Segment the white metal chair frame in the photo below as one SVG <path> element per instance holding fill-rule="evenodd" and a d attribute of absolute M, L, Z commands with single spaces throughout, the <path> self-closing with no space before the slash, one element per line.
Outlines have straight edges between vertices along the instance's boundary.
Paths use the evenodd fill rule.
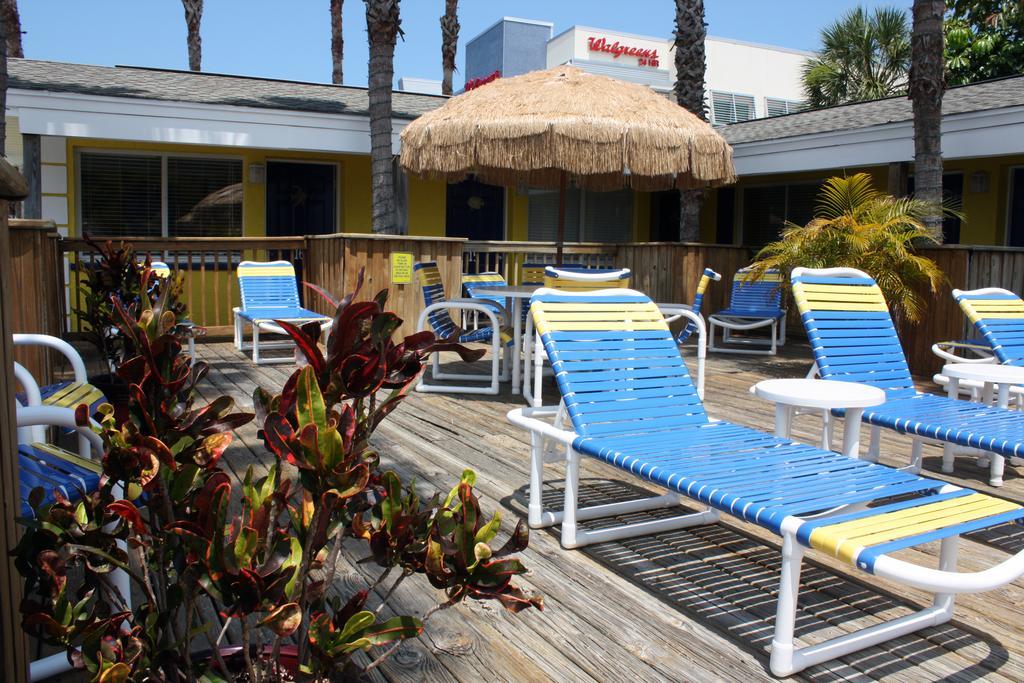
<path fill-rule="evenodd" d="M 445 372 L 441 371 L 439 351 L 432 353 L 430 374 L 433 380 L 448 381 L 466 381 L 473 382 L 490 381 L 487 385 L 460 386 L 444 384 L 431 384 L 427 382 L 426 372 L 422 373 L 416 388 L 418 392 L 497 395 L 500 390 L 500 383 L 511 379 L 511 346 L 502 342 L 501 330 L 505 321 L 509 320 L 509 315 L 503 306 L 495 302 L 482 303 L 478 300 L 466 298 L 453 298 L 438 302 L 425 307 L 420 313 L 417 323 L 417 331 L 433 331 L 427 319 L 432 312 L 443 310 L 455 310 L 485 315 L 489 319 L 492 331 L 490 342 L 491 370 L 489 375 Z"/>
<path fill-rule="evenodd" d="M 769 318 L 738 316 L 722 316 L 716 313 L 709 316 L 709 350 L 717 352 L 768 355 L 776 355 L 778 347 L 784 346 L 786 341 L 786 318 L 784 308 L 781 317 Z M 747 331 L 759 329 L 769 327 L 770 336 L 769 340 L 754 338 L 738 338 L 730 333 L 737 331 Z M 761 347 L 768 346 L 768 349 L 756 348 L 731 348 L 715 345 L 716 332 L 716 326 L 722 329 L 722 344 L 729 344 L 740 345 L 747 347 Z"/>

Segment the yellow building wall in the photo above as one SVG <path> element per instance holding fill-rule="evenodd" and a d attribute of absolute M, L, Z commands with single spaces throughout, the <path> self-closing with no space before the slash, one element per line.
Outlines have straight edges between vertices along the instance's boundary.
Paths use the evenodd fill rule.
<path fill-rule="evenodd" d="M 966 221 L 961 230 L 960 241 L 964 244 L 989 245 L 1005 245 L 1011 172 L 1014 167 L 1024 166 L 1024 155 L 1009 156 L 947 161 L 944 166 L 944 172 L 962 172 L 964 177 L 962 209 L 966 216 Z M 979 181 L 984 177 L 987 190 L 972 192 L 972 174 L 979 174 Z"/>
<path fill-rule="evenodd" d="M 446 199 L 447 187 L 445 181 L 435 180 L 424 180 L 409 175 L 407 188 L 408 192 L 408 231 L 409 235 L 442 237 L 446 236 Z"/>

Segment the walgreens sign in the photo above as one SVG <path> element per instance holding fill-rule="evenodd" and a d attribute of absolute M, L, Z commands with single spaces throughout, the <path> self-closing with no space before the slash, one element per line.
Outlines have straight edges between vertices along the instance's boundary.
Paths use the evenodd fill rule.
<path fill-rule="evenodd" d="M 639 66 L 659 67 L 659 57 L 657 49 L 641 48 L 624 44 L 617 40 L 613 42 L 603 37 L 591 36 L 587 38 L 589 52 L 601 52 L 611 54 L 616 59 L 624 55 L 637 58 Z"/>

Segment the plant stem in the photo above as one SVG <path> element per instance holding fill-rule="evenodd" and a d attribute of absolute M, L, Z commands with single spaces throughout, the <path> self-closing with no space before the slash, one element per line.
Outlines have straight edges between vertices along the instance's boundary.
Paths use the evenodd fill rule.
<path fill-rule="evenodd" d="M 243 655 L 249 680 L 252 683 L 257 683 L 256 674 L 253 664 L 250 651 L 250 634 L 248 616 L 247 614 L 239 619 L 242 632 L 242 643 Z"/>
<path fill-rule="evenodd" d="M 110 554 L 96 548 L 75 544 L 68 544 L 64 547 L 70 552 L 80 552 L 97 556 L 109 562 L 125 572 L 128 576 L 136 581 L 147 593 L 151 601 L 156 602 L 155 597 L 153 596 L 151 587 L 148 585 L 148 581 L 141 577 L 126 564 L 118 560 Z"/>
<path fill-rule="evenodd" d="M 382 599 L 380 603 L 374 612 L 375 617 L 379 614 L 400 584 L 401 584 L 410 573 L 403 571 L 401 575 L 396 579 Z"/>
<path fill-rule="evenodd" d="M 329 589 L 335 578 L 337 561 L 339 556 L 344 535 L 344 531 L 340 527 L 334 538 L 331 550 L 326 561 L 327 565 L 327 572 L 324 579 L 325 583 L 325 589 Z"/>
<path fill-rule="evenodd" d="M 192 665 L 191 648 L 192 639 L 191 630 L 194 616 L 195 604 L 195 597 L 192 590 L 188 590 L 186 594 L 185 626 L 184 659 L 188 668 L 187 672 L 189 683 L 194 683 L 195 679 Z"/>
<path fill-rule="evenodd" d="M 406 639 L 399 639 L 366 667 L 363 671 L 364 673 L 368 672 L 382 664 L 388 658 L 394 654 L 404 641 Z M 450 608 L 454 603 L 450 602 L 446 602 L 434 606 L 427 612 L 421 620 L 421 625 L 426 623 L 431 616 L 440 611 Z M 404 572 L 402 576 L 396 582 L 396 586 L 405 576 Z"/>
<path fill-rule="evenodd" d="M 302 615 L 302 620 L 297 634 L 298 646 L 298 662 L 300 666 L 304 663 L 308 648 L 307 640 L 309 615 L 307 601 L 308 576 L 313 555 L 312 548 L 306 548 L 303 554 L 298 577 L 301 587 L 299 604 Z M 323 505 L 316 505 L 311 521 L 306 533 L 307 544 L 319 525 L 320 518 L 323 513 Z"/>
<path fill-rule="evenodd" d="M 204 635 L 209 643 L 215 660 L 216 660 L 221 671 L 225 676 L 229 676 L 229 670 L 220 652 L 219 638 L 215 641 L 209 629 L 204 631 Z M 215 610 L 216 609 L 216 605 L 211 598 L 210 600 Z"/>

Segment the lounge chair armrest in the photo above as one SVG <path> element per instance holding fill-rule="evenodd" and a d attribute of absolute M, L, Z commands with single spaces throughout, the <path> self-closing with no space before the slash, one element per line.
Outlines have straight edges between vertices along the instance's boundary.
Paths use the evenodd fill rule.
<path fill-rule="evenodd" d="M 76 382 L 83 383 L 88 382 L 88 374 L 83 360 L 79 353 L 67 342 L 59 338 L 41 334 L 17 333 L 12 335 L 14 346 L 20 346 L 37 345 L 47 347 L 57 351 L 66 357 L 71 364 Z"/>
<path fill-rule="evenodd" d="M 540 419 L 541 416 L 554 416 L 558 407 L 548 406 L 542 407 L 526 407 L 514 409 L 507 413 L 507 418 L 511 423 L 555 440 L 570 447 L 578 435 L 574 432 L 558 428 L 551 424 Z"/>
<path fill-rule="evenodd" d="M 1002 562 L 987 569 L 975 572 L 959 572 L 928 568 L 885 555 L 881 556 L 875 561 L 873 573 L 878 576 L 935 593 L 975 593 L 987 591 L 1007 584 L 1024 575 L 1024 549 Z"/>
<path fill-rule="evenodd" d="M 99 424 L 90 418 L 88 426 L 77 425 L 75 418 L 75 411 L 69 408 L 53 406 L 32 406 L 30 407 L 18 407 L 16 411 L 16 426 L 20 428 L 39 426 L 56 426 L 73 430 L 85 437 L 89 442 L 94 452 L 100 455 L 103 451 L 103 443 L 101 438 L 92 428 L 99 428 Z"/>
<path fill-rule="evenodd" d="M 992 355 L 972 358 L 968 357 L 958 356 L 951 350 L 960 349 L 977 351 L 985 348 L 976 345 L 952 341 L 938 342 L 932 345 L 931 349 L 934 354 L 945 361 L 953 363 L 962 363 L 991 364 L 997 362 L 996 356 Z"/>
<path fill-rule="evenodd" d="M 474 301 L 466 299 L 455 299 L 435 303 L 425 307 L 421 312 L 417 324 L 417 330 L 422 330 L 426 329 L 425 324 L 430 313 L 439 310 L 446 310 L 450 309 L 463 310 L 472 310 L 480 312 L 487 316 L 490 320 L 493 328 L 496 330 L 501 330 L 501 322 L 495 312 L 493 307 Z"/>
<path fill-rule="evenodd" d="M 14 364 L 14 373 L 17 380 L 23 387 L 26 396 L 27 406 L 38 406 L 42 405 L 42 400 L 40 390 L 38 384 L 35 379 L 27 369 L 16 361 Z"/>

